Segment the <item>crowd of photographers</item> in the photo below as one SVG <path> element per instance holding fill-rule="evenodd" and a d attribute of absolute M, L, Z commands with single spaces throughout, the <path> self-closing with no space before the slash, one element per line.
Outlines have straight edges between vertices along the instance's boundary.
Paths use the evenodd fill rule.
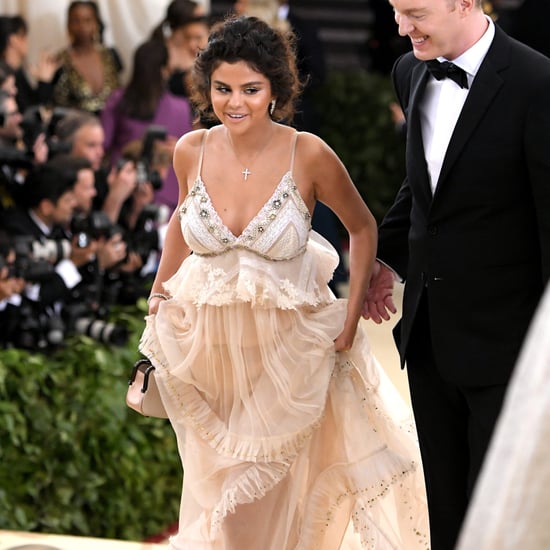
<path fill-rule="evenodd" d="M 21 114 L 12 93 L 1 90 L 0 95 L 0 327 L 0 347 L 15 347 L 33 350 L 48 350 L 63 345 L 68 334 L 83 333 L 108 344 L 124 344 L 127 338 L 126 327 L 110 322 L 109 317 L 114 305 L 128 305 L 147 295 L 162 242 L 162 230 L 169 214 L 164 207 L 154 202 L 154 194 L 162 184 L 166 160 L 158 162 L 155 145 L 162 136 L 162 128 L 152 127 L 138 143 L 130 144 L 114 167 L 107 167 L 104 161 L 103 130 L 99 117 L 82 111 L 34 107 Z"/>

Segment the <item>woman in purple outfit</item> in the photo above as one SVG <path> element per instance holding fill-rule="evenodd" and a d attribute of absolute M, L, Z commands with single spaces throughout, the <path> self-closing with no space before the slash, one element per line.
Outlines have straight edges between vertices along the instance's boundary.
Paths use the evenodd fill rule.
<path fill-rule="evenodd" d="M 105 134 L 104 147 L 112 165 L 116 163 L 126 145 L 133 141 L 143 139 L 150 126 L 162 126 L 166 131 L 165 145 L 172 150 L 178 138 L 192 129 L 192 114 L 189 102 L 184 98 L 176 97 L 167 90 L 168 64 L 168 51 L 163 41 L 153 39 L 145 42 L 137 48 L 134 55 L 132 76 L 127 86 L 114 91 L 108 99 L 101 115 L 101 119 Z M 166 205 L 173 209 L 178 201 L 178 190 L 177 181 L 171 166 L 162 185 L 156 192 L 156 201 Z"/>

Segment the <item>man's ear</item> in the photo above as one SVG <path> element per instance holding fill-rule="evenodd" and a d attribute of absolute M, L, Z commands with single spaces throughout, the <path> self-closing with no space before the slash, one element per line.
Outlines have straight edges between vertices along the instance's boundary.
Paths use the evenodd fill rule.
<path fill-rule="evenodd" d="M 460 13 L 466 15 L 470 12 L 476 7 L 477 1 L 478 0 L 458 0 L 457 5 L 457 7 Z"/>

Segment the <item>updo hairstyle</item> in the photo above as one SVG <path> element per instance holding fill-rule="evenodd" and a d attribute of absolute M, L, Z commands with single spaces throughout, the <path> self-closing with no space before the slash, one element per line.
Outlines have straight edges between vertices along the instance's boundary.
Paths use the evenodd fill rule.
<path fill-rule="evenodd" d="M 273 119 L 290 123 L 294 113 L 294 103 L 301 87 L 296 66 L 294 35 L 289 31 L 284 33 L 271 27 L 263 21 L 255 17 L 239 16 L 241 17 L 231 17 L 214 27 L 209 36 L 207 47 L 198 54 L 193 69 L 193 85 L 191 98 L 200 115 L 211 120 L 216 118 L 212 111 L 210 88 L 212 73 L 224 62 L 231 64 L 241 61 L 245 62 L 254 70 L 264 75 L 270 82 L 272 94 L 276 101 L 275 109 L 271 115 Z"/>

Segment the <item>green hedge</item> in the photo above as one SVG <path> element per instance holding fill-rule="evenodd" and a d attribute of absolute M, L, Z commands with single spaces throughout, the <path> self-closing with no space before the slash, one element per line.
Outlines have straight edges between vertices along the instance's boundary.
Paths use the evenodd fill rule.
<path fill-rule="evenodd" d="M 143 418 L 125 405 L 125 395 L 131 366 L 138 356 L 137 345 L 142 328 L 146 305 L 141 301 L 137 307 L 117 314 L 116 322 L 124 323 L 132 330 L 129 344 L 123 348 L 109 347 L 83 336 L 71 338 L 65 348 L 50 355 L 14 350 L 0 351 L 0 528 L 19 530 L 135 540 L 141 540 L 161 532 L 177 521 L 182 475 L 175 438 L 168 420 Z"/>
<path fill-rule="evenodd" d="M 349 71 L 334 71 L 329 74 L 327 80 L 315 98 L 321 124 L 320 135 L 338 154 L 348 170 L 354 182 L 376 218 L 379 222 L 391 204 L 403 180 L 405 172 L 404 155 L 404 138 L 396 129 L 388 107 L 395 97 L 389 77 L 363 70 Z"/>

